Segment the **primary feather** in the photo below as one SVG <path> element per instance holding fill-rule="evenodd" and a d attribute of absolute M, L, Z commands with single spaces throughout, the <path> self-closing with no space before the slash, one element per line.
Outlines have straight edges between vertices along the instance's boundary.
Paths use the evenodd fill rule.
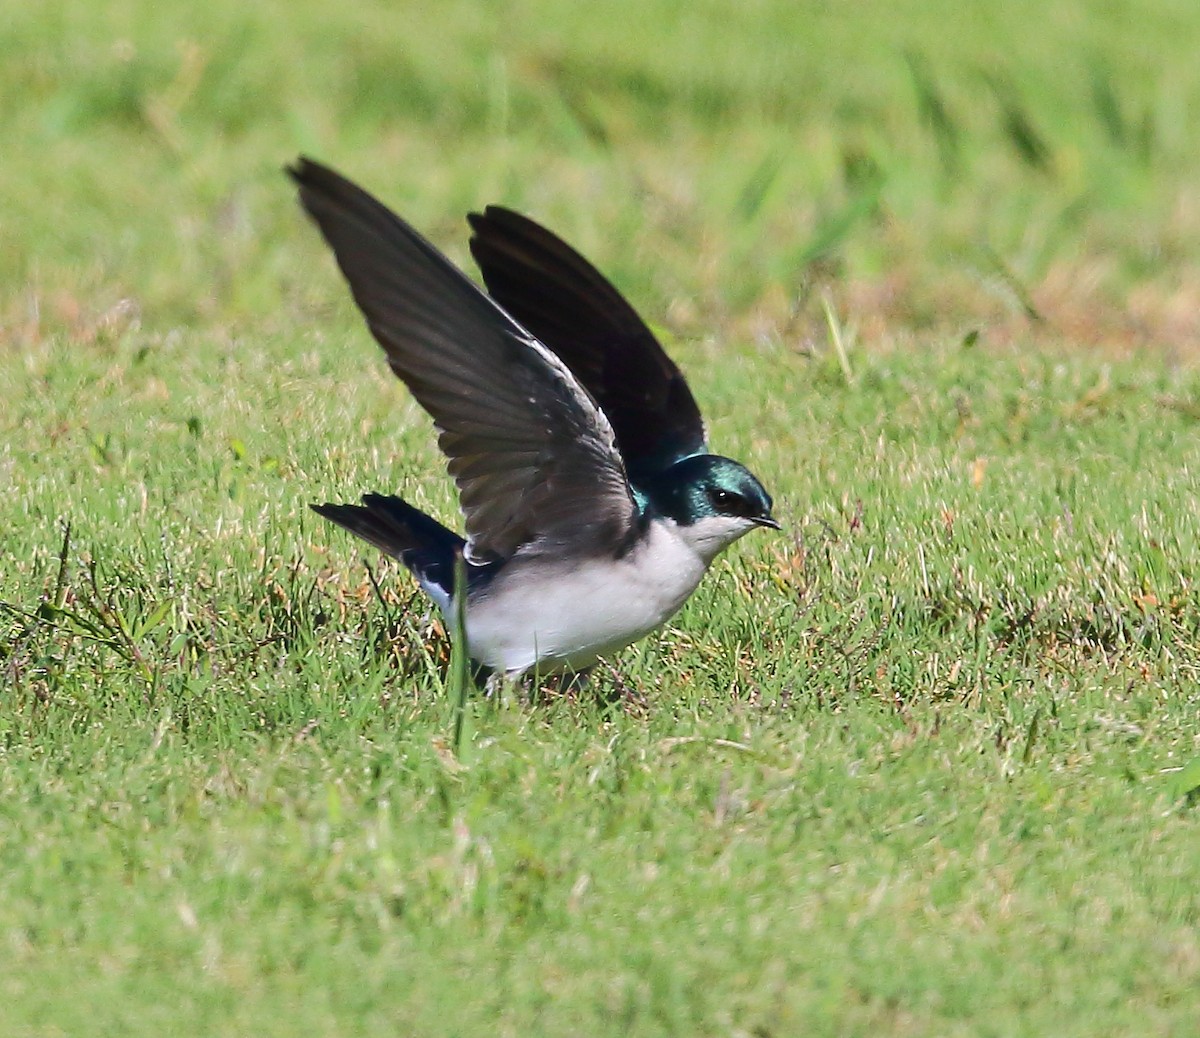
<path fill-rule="evenodd" d="M 617 543 L 635 528 L 637 510 L 610 422 L 566 366 L 406 223 L 353 183 L 311 160 L 302 159 L 289 171 L 299 186 L 301 201 L 330 245 L 373 334 L 386 353 L 389 363 L 440 429 L 439 442 L 459 489 L 467 533 L 466 558 L 478 564 L 510 557 L 518 551 Z"/>

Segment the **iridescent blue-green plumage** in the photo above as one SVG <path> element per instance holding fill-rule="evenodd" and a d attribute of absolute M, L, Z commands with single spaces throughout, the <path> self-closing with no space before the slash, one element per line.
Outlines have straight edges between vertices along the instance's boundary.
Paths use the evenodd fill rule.
<path fill-rule="evenodd" d="M 740 462 L 718 455 L 702 454 L 685 458 L 659 473 L 634 485 L 635 493 L 646 514 L 670 519 L 681 525 L 691 525 L 702 519 L 724 516 L 748 519 L 757 525 L 778 527 L 772 516 L 772 500 L 756 477 Z"/>

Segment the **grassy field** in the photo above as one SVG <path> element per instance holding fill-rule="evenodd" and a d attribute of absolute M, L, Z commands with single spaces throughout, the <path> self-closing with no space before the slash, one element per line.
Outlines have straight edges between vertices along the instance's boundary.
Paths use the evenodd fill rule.
<path fill-rule="evenodd" d="M 181 1034 L 908 1036 L 1193 1035 L 1200 1016 L 1200 608 L 1196 482 L 1200 466 L 1200 71 L 1194 3 L 922 4 L 712 3 L 417 5 L 52 0 L 7 12 L 0 47 L 0 818 L 0 1035 Z M 596 259 L 662 333 L 705 408 L 715 449 L 747 461 L 775 495 L 784 532 L 752 535 L 723 557 L 688 607 L 666 630 L 616 657 L 586 692 L 470 706 L 466 744 L 455 754 L 444 635 L 405 575 L 308 511 L 307 503 L 394 490 L 450 521 L 455 505 L 428 422 L 388 373 L 280 168 L 305 151 L 368 185 L 465 263 L 465 212 L 496 200 L 531 212 Z"/>

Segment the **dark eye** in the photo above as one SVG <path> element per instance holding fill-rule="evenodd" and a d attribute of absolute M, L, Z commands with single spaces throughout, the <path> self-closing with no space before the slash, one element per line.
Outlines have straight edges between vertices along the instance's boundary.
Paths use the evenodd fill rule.
<path fill-rule="evenodd" d="M 721 488 L 711 488 L 708 494 L 710 502 L 718 512 L 728 515 L 741 516 L 747 514 L 749 504 L 741 496 Z"/>

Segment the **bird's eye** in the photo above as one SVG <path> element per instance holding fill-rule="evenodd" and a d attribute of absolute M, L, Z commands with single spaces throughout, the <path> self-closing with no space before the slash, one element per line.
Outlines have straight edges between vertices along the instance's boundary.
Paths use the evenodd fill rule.
<path fill-rule="evenodd" d="M 747 502 L 741 496 L 721 488 L 712 488 L 709 492 L 709 499 L 714 508 L 722 514 L 739 516 L 747 513 Z"/>

